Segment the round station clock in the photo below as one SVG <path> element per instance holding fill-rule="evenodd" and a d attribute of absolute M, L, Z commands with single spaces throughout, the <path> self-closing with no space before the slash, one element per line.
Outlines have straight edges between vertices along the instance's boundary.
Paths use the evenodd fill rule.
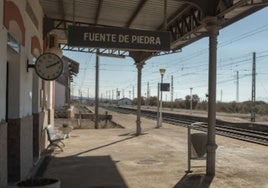
<path fill-rule="evenodd" d="M 54 80 L 58 78 L 62 73 L 63 69 L 63 62 L 61 58 L 55 54 L 51 53 L 45 53 L 38 57 L 35 63 L 35 70 L 38 76 L 45 80 Z"/>

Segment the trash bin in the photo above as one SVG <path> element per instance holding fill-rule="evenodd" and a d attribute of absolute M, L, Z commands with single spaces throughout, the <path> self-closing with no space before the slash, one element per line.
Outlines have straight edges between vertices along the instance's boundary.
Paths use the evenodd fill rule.
<path fill-rule="evenodd" d="M 205 133 L 192 133 L 191 136 L 191 158 L 194 159 L 198 158 L 202 158 L 206 156 L 206 152 L 207 138 L 207 134 Z"/>
<path fill-rule="evenodd" d="M 206 148 L 207 142 L 207 133 L 200 132 L 196 133 L 191 133 L 191 129 L 193 129 L 196 127 L 205 124 L 202 122 L 196 122 L 189 125 L 188 126 L 188 169 L 184 172 L 188 173 L 190 173 L 192 172 L 191 167 L 191 162 L 192 158 L 194 160 L 205 159 L 207 151 L 207 146 Z"/>

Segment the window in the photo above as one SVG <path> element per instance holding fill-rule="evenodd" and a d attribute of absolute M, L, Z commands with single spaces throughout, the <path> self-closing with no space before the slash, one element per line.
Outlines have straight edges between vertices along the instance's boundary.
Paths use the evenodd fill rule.
<path fill-rule="evenodd" d="M 14 50 L 15 52 L 20 53 L 20 44 L 15 40 L 17 39 L 14 39 L 8 32 L 8 37 L 7 44 L 10 48 Z"/>

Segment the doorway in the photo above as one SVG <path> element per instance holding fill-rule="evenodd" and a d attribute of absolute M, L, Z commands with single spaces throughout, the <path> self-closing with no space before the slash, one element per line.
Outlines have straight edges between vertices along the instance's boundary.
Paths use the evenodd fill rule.
<path fill-rule="evenodd" d="M 8 46 L 7 49 L 7 72 L 6 101 L 6 120 L 8 124 L 7 132 L 7 136 L 8 144 L 7 142 L 8 162 L 7 166 L 8 170 L 8 181 L 10 182 L 19 181 L 21 174 L 20 165 L 21 167 L 20 158 L 20 142 L 21 134 L 19 116 L 19 89 L 18 85 L 19 81 L 19 70 L 18 66 L 20 54 Z"/>
<path fill-rule="evenodd" d="M 5 119 L 7 123 L 8 117 L 8 109 L 9 111 L 8 107 L 9 95 L 9 78 L 8 80 L 9 74 L 9 63 L 7 60 L 6 71 L 6 112 Z"/>

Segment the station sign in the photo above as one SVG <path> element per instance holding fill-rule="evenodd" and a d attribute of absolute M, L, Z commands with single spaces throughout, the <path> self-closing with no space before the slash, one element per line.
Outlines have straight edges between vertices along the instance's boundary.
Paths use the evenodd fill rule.
<path fill-rule="evenodd" d="M 170 51 L 170 44 L 171 36 L 170 32 L 154 31 L 141 30 L 127 29 L 111 27 L 90 27 L 72 26 L 68 26 L 68 45 L 75 47 L 88 47 L 105 48 L 120 49 L 131 50 L 154 51 Z"/>

